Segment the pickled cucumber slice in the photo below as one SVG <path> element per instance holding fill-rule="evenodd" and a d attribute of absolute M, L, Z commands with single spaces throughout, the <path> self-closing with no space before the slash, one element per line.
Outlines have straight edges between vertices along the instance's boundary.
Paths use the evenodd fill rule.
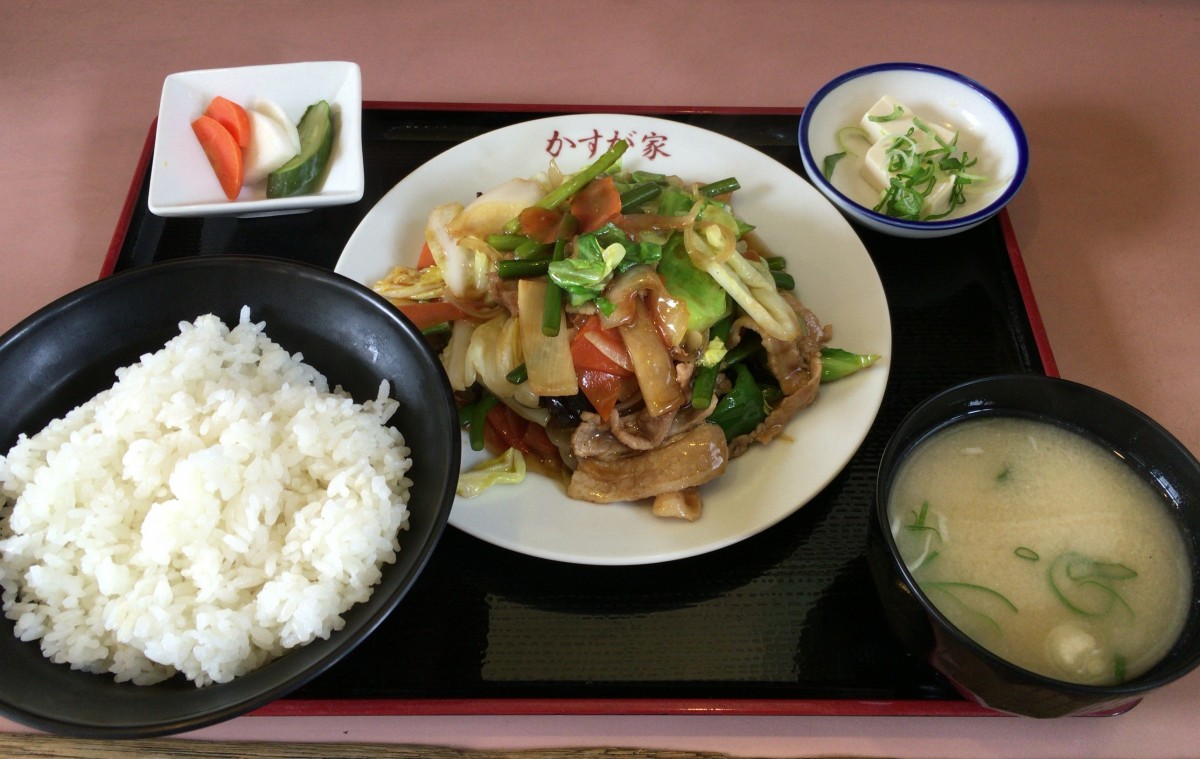
<path fill-rule="evenodd" d="M 334 128 L 331 109 L 326 101 L 322 100 L 307 108 L 297 127 L 300 138 L 300 153 L 268 176 L 267 197 L 272 198 L 289 197 L 312 192 L 325 174 L 332 148 Z"/>

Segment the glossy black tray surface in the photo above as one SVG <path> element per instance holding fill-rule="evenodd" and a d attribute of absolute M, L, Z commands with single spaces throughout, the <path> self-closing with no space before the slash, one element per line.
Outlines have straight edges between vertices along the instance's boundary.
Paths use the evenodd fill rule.
<path fill-rule="evenodd" d="M 923 398 L 961 380 L 1002 372 L 1053 373 L 1036 312 L 1023 298 L 1024 275 L 1004 216 L 960 235 L 928 241 L 904 241 L 856 228 L 875 262 L 888 297 L 894 336 L 890 379 L 878 419 L 850 464 L 820 495 L 785 521 L 749 540 L 703 556 L 644 567 L 598 567 L 561 564 L 506 551 L 449 528 L 421 579 L 393 615 L 351 655 L 277 705 L 280 712 L 330 713 L 419 710 L 452 712 L 615 711 L 705 709 L 750 713 L 978 714 L 930 667 L 905 655 L 887 632 L 863 554 L 877 465 L 887 439 L 904 414 Z M 289 257 L 332 268 L 360 220 L 389 189 L 417 166 L 459 142 L 501 126 L 553 113 L 367 103 L 362 117 L 366 186 L 362 202 L 300 214 L 259 218 L 159 218 L 146 209 L 149 163 L 143 158 L 104 273 L 178 257 L 233 253 Z M 798 113 L 674 112 L 653 114 L 726 134 L 771 156 L 803 176 L 796 144 Z"/>

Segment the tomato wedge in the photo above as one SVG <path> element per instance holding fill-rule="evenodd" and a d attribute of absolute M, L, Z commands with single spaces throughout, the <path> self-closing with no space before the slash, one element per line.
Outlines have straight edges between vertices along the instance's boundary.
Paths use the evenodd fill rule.
<path fill-rule="evenodd" d="M 557 448 L 540 425 L 531 422 L 519 415 L 503 403 L 498 403 L 489 410 L 486 418 L 487 428 L 485 435 L 493 438 L 499 448 L 516 448 L 536 460 L 551 468 L 557 465 L 561 459 Z"/>
<path fill-rule="evenodd" d="M 427 242 L 422 247 L 416 268 L 421 269 L 426 268 L 435 264 L 435 260 L 432 254 L 432 252 Z"/>
<path fill-rule="evenodd" d="M 578 372 L 580 389 L 602 419 L 609 420 L 617 402 L 627 390 L 627 386 L 631 383 L 636 383 L 636 379 L 631 377 L 624 377 L 597 370 L 584 369 Z"/>
<path fill-rule="evenodd" d="M 588 182 L 573 198 L 570 205 L 571 214 L 579 221 L 579 231 L 582 235 L 593 231 L 616 219 L 621 215 L 621 202 L 620 195 L 611 176 L 605 175 Z"/>
<path fill-rule="evenodd" d="M 633 365 L 618 330 L 614 328 L 602 328 L 599 316 L 591 315 L 573 336 L 571 342 L 572 359 L 577 371 L 594 370 L 621 377 L 631 376 L 633 372 Z"/>

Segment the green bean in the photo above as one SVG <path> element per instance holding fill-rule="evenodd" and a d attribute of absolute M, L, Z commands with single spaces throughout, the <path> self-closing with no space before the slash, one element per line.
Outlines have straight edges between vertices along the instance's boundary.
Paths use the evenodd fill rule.
<path fill-rule="evenodd" d="M 717 365 L 710 366 L 700 365 L 696 367 L 693 383 L 691 404 L 695 409 L 706 409 L 711 403 L 719 370 Z"/>
<path fill-rule="evenodd" d="M 504 259 L 496 262 L 498 276 L 503 279 L 524 278 L 546 275 L 550 261 L 549 259 L 532 260 Z"/>
<path fill-rule="evenodd" d="M 505 252 L 509 252 L 513 251 L 522 243 L 530 239 L 524 235 L 512 234 L 491 234 L 486 237 L 486 241 L 489 246 L 498 251 Z"/>
<path fill-rule="evenodd" d="M 562 309 L 563 289 L 552 280 L 547 282 L 547 287 L 544 299 L 542 321 L 542 334 L 548 337 L 558 336 L 562 319 Z M 555 243 L 551 261 L 562 261 L 565 254 L 566 238 L 560 237 Z"/>
<path fill-rule="evenodd" d="M 593 163 L 571 177 L 557 188 L 540 200 L 536 205 L 544 209 L 554 209 L 564 201 L 574 195 L 591 181 L 606 171 L 619 160 L 629 146 L 623 138 L 613 143 L 611 147 Z"/>
<path fill-rule="evenodd" d="M 704 196 L 710 198 L 730 193 L 740 189 L 740 184 L 737 179 L 733 177 L 724 179 L 704 185 L 699 188 L 699 193 Z"/>
<path fill-rule="evenodd" d="M 575 194 L 590 182 L 613 166 L 621 157 L 629 146 L 623 138 L 613 143 L 610 148 L 595 161 L 568 179 L 533 205 L 543 209 L 554 209 Z M 504 232 L 511 234 L 519 229 L 519 218 L 514 218 L 505 225 Z"/>
<path fill-rule="evenodd" d="M 717 377 L 719 373 L 721 362 L 719 361 L 711 366 L 701 364 L 697 366 L 694 378 L 691 405 L 697 409 L 706 409 L 712 401 Z M 709 340 L 718 339 L 724 343 L 728 341 L 733 320 L 731 316 L 725 316 L 712 325 L 709 332 Z"/>
<path fill-rule="evenodd" d="M 791 275 L 783 271 L 771 270 L 770 273 L 775 282 L 777 288 L 790 291 L 795 289 L 795 280 Z"/>
<path fill-rule="evenodd" d="M 724 359 L 724 365 L 729 366 L 738 363 L 762 349 L 761 342 L 754 340 L 744 339 L 736 346 L 728 351 Z"/>
<path fill-rule="evenodd" d="M 622 213 L 628 213 L 636 211 L 644 204 L 660 196 L 662 192 L 661 185 L 651 182 L 636 185 L 620 195 Z"/>
<path fill-rule="evenodd" d="M 513 249 L 514 256 L 518 259 L 525 260 L 535 260 L 546 257 L 552 249 L 552 245 L 540 243 L 532 239 L 526 238 Z"/>
<path fill-rule="evenodd" d="M 490 393 L 485 393 L 471 409 L 468 433 L 472 450 L 479 451 L 484 449 L 484 429 L 486 425 L 486 418 L 489 411 L 498 402 L 498 398 Z"/>

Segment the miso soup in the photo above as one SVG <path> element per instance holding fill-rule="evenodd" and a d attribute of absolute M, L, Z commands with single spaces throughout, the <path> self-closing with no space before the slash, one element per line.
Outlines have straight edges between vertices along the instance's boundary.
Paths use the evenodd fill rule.
<path fill-rule="evenodd" d="M 1151 484 L 1110 451 L 1083 436 L 1049 423 L 1009 417 L 990 417 L 956 423 L 924 440 L 899 468 L 888 505 L 891 530 L 905 562 L 925 594 L 959 629 L 998 655 L 1022 667 L 1056 679 L 1085 684 L 1111 684 L 1130 679 L 1149 669 L 1167 653 L 1183 628 L 1191 594 L 1191 557 L 1167 504 Z"/>

